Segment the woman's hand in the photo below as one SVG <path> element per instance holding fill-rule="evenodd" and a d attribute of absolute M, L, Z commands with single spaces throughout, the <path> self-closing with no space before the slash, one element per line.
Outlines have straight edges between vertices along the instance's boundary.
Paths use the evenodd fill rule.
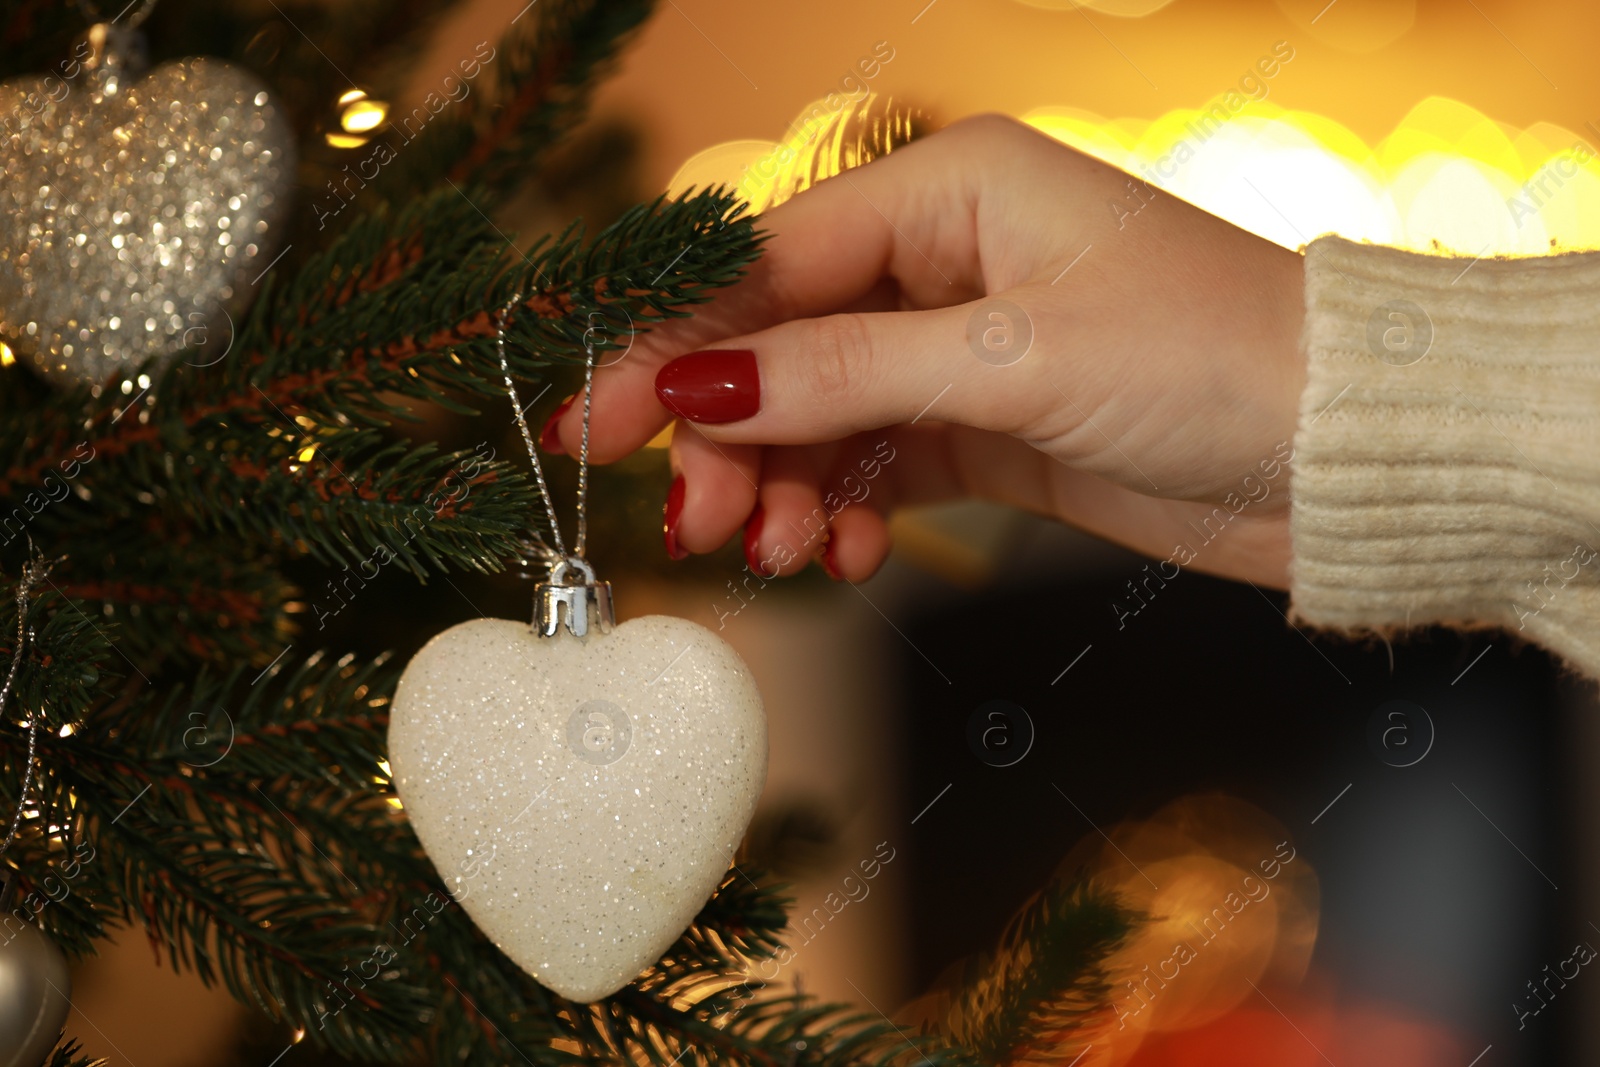
<path fill-rule="evenodd" d="M 862 580 L 879 568 L 890 547 L 885 515 L 894 507 L 974 495 L 1058 518 L 1142 552 L 1206 571 L 1282 587 L 1288 582 L 1288 471 L 1302 384 L 1302 258 L 1008 119 L 986 116 L 965 121 L 806 191 L 763 217 L 773 236 L 749 275 L 694 315 L 642 335 L 625 358 L 595 376 L 591 453 L 599 463 L 630 453 L 678 416 L 671 452 L 675 478 L 665 511 L 669 552 L 711 552 L 744 526 L 747 559 L 765 574 L 792 573 L 818 557 L 835 577 Z M 576 403 L 557 413 L 542 437 L 549 448 L 576 451 L 582 406 Z"/>

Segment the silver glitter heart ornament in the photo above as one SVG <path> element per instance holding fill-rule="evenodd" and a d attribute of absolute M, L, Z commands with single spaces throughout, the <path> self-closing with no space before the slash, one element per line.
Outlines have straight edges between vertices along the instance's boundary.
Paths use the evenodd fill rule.
<path fill-rule="evenodd" d="M 765 780 L 767 741 L 763 705 L 750 673 L 731 647 L 703 626 L 667 616 L 647 616 L 580 637 L 559 628 L 549 637 L 522 622 L 482 618 L 457 625 L 432 639 L 407 666 L 395 694 L 389 730 L 389 755 L 394 784 L 419 839 L 451 892 L 486 935 L 517 964 L 548 988 L 574 1001 L 589 1002 L 619 990 L 669 949 L 726 874 Z"/>
<path fill-rule="evenodd" d="M 100 23 L 55 73 L 0 83 L 0 339 L 54 381 L 100 385 L 108 375 L 154 356 L 171 358 L 184 349 L 199 347 L 208 361 L 221 358 L 260 274 L 270 263 L 293 169 L 293 141 L 286 121 L 259 80 L 220 59 L 192 58 L 164 64 L 142 75 L 142 45 L 135 32 Z"/>

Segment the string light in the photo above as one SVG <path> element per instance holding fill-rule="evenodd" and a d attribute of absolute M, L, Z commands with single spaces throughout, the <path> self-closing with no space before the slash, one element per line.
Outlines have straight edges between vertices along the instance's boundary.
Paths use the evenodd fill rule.
<path fill-rule="evenodd" d="M 364 90 L 353 88 L 340 95 L 337 102 L 340 130 L 326 132 L 325 139 L 329 145 L 339 148 L 356 148 L 368 143 L 371 134 L 387 122 L 388 106 L 387 102 L 370 98 Z"/>
<path fill-rule="evenodd" d="M 372 131 L 383 124 L 387 117 L 387 106 L 384 102 L 369 100 L 360 100 L 347 105 L 341 114 L 340 121 L 342 128 L 350 133 L 363 133 Z"/>

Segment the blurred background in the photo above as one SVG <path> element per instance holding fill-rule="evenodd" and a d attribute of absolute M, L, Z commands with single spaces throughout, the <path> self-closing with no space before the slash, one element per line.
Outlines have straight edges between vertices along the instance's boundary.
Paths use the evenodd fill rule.
<path fill-rule="evenodd" d="M 950 964 L 994 941 L 1006 919 L 1073 849 L 1126 846 L 1128 826 L 1184 796 L 1225 794 L 1247 803 L 1196 831 L 1214 854 L 1268 826 L 1315 875 L 1298 889 L 1301 981 L 1230 998 L 1201 1037 L 1149 1037 L 1137 1063 L 1253 1063 L 1244 1050 L 1277 1049 L 1260 1063 L 1333 1063 L 1325 1035 L 1343 1031 L 1361 1063 L 1510 1065 L 1597 1062 L 1600 977 L 1588 977 L 1579 946 L 1600 944 L 1594 760 L 1600 753 L 1592 693 L 1507 636 L 1423 633 L 1393 647 L 1348 644 L 1290 628 L 1282 595 L 1188 573 L 1151 586 L 1145 560 L 1028 516 L 972 504 L 898 515 L 895 557 L 871 583 L 838 586 L 815 572 L 749 593 L 739 549 L 669 565 L 659 541 L 666 454 L 659 446 L 603 472 L 596 485 L 595 563 L 616 585 L 621 614 L 674 613 L 717 627 L 747 658 L 769 703 L 772 766 L 748 852 L 794 884 L 800 916 L 821 905 L 864 860 L 892 855 L 866 894 L 808 933 L 782 978 L 806 990 L 899 1014 Z M 1591 55 L 1600 9 L 1570 0 L 1533 5 L 1505 0 L 914 0 L 790 5 L 667 0 L 630 50 L 556 170 L 503 223 L 527 240 L 580 214 L 597 227 L 629 203 L 692 184 L 737 182 L 760 204 L 763 168 L 816 104 L 831 112 L 874 94 L 941 123 L 982 111 L 1009 113 L 1290 248 L 1324 232 L 1473 255 L 1600 247 L 1600 72 Z M 72 1031 L 128 1067 L 266 1063 L 283 1049 L 220 994 L 153 968 L 149 947 L 132 935 L 78 974 Z M 329 643 L 410 651 L 442 626 L 481 614 L 525 615 L 530 586 L 513 578 L 452 578 L 425 587 L 387 575 L 366 595 L 390 604 Z M 330 134 L 358 144 L 373 112 L 422 94 L 524 9 L 524 0 L 474 0 L 455 11 L 395 86 L 349 102 Z M 482 439 L 440 414 L 413 432 L 464 448 Z M 1147 860 L 1101 858 L 1136 890 Z M 328 1061 L 297 1045 L 283 1067 Z M 1285 938 L 1287 911 L 1261 937 Z M 518 451 L 501 418 L 505 456 Z"/>

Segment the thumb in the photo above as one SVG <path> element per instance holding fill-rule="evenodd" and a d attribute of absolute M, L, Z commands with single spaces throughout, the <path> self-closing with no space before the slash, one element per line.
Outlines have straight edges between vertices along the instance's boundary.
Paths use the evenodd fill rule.
<path fill-rule="evenodd" d="M 1054 393 L 1042 385 L 1041 354 L 1034 351 L 1030 367 L 1031 323 L 1023 310 L 1008 301 L 986 298 L 972 303 L 930 310 L 843 314 L 795 320 L 674 359 L 661 368 L 655 379 L 656 396 L 667 410 L 703 428 L 709 438 L 722 441 L 773 444 L 804 444 L 834 440 L 869 429 L 929 419 L 1014 434 L 1033 422 Z"/>

